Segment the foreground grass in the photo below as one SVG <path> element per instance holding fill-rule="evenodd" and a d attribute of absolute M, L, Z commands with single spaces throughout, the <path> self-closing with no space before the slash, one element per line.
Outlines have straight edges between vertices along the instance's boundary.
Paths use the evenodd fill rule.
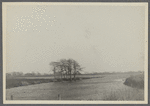
<path fill-rule="evenodd" d="M 135 88 L 131 89 L 123 89 L 115 91 L 113 91 L 109 94 L 105 94 L 103 98 L 103 100 L 109 100 L 107 101 L 111 100 L 109 101 L 113 100 L 124 101 L 126 100 L 129 101 L 142 100 L 140 101 L 144 100 L 144 90 L 142 89 L 138 89 Z"/>
<path fill-rule="evenodd" d="M 124 88 L 119 90 L 113 91 L 111 91 L 108 95 L 107 92 L 104 96 L 104 100 L 131 100 L 129 101 L 136 100 L 144 100 L 144 74 L 138 74 L 140 75 L 130 76 L 128 79 L 127 77 L 124 83 L 125 85 L 129 86 L 128 88 Z M 129 87 L 131 88 L 132 86 L 132 89 L 128 89 Z"/>

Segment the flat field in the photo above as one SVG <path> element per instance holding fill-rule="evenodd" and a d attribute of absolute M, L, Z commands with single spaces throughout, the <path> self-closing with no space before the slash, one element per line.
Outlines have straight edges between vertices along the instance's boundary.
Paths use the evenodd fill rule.
<path fill-rule="evenodd" d="M 56 100 L 58 99 L 58 95 L 61 95 L 61 100 L 143 100 L 144 98 L 144 90 L 130 87 L 123 84 L 126 78 L 130 77 L 131 75 L 135 75 L 140 73 L 115 73 L 113 74 L 109 74 L 89 75 L 80 75 L 77 77 L 96 77 L 94 78 L 89 79 L 85 79 L 69 82 L 70 81 L 53 82 L 37 84 L 25 86 L 16 87 L 8 89 L 6 89 L 6 99 L 9 100 L 11 99 L 11 95 L 13 95 L 13 100 Z"/>

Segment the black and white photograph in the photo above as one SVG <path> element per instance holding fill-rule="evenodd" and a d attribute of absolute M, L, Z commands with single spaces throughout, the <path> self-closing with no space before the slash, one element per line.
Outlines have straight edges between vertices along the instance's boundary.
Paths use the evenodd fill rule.
<path fill-rule="evenodd" d="M 94 3 L 84 3 L 58 2 L 60 3 L 52 2 L 3 2 L 2 7 L 3 55 L 3 103 L 6 104 L 115 104 L 147 104 L 148 102 L 148 3 Z"/>

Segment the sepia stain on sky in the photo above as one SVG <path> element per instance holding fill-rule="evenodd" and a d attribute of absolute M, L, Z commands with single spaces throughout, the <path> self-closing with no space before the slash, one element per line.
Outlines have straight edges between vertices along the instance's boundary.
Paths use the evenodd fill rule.
<path fill-rule="evenodd" d="M 145 27 L 144 20 L 145 22 L 144 11 L 144 7 L 140 6 L 135 7 L 125 6 L 126 7 L 120 6 L 90 6 L 64 5 L 19 5 L 7 6 L 6 38 L 7 58 L 7 72 L 11 72 L 15 71 L 22 72 L 31 72 L 50 73 L 50 68 L 49 63 L 53 61 L 57 61 L 63 58 L 67 59 L 70 58 L 74 59 L 80 63 L 85 68 L 83 72 L 111 72 L 118 71 L 116 72 L 137 71 L 144 71 L 144 38 L 145 40 L 144 31 Z"/>

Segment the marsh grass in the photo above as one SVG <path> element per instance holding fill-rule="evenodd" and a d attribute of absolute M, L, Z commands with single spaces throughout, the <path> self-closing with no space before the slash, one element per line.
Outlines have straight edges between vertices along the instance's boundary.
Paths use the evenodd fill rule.
<path fill-rule="evenodd" d="M 127 78 L 126 79 L 124 83 L 126 85 L 130 87 L 126 87 L 118 90 L 113 90 L 109 93 L 105 93 L 104 98 L 103 96 L 104 100 L 129 100 L 127 101 L 131 100 L 129 101 L 140 100 L 144 100 L 144 74 L 140 74 L 138 75 L 134 75 L 133 77 L 133 75 Z"/>
<path fill-rule="evenodd" d="M 128 101 L 141 100 L 141 101 L 144 100 L 144 90 L 143 89 L 133 88 L 132 89 L 130 88 L 131 89 L 125 88 L 123 89 L 122 89 L 115 91 L 112 90 L 110 93 L 105 93 L 104 97 L 103 95 L 103 100 L 109 100 L 107 101 L 112 100 L 124 101 L 127 100 Z"/>

